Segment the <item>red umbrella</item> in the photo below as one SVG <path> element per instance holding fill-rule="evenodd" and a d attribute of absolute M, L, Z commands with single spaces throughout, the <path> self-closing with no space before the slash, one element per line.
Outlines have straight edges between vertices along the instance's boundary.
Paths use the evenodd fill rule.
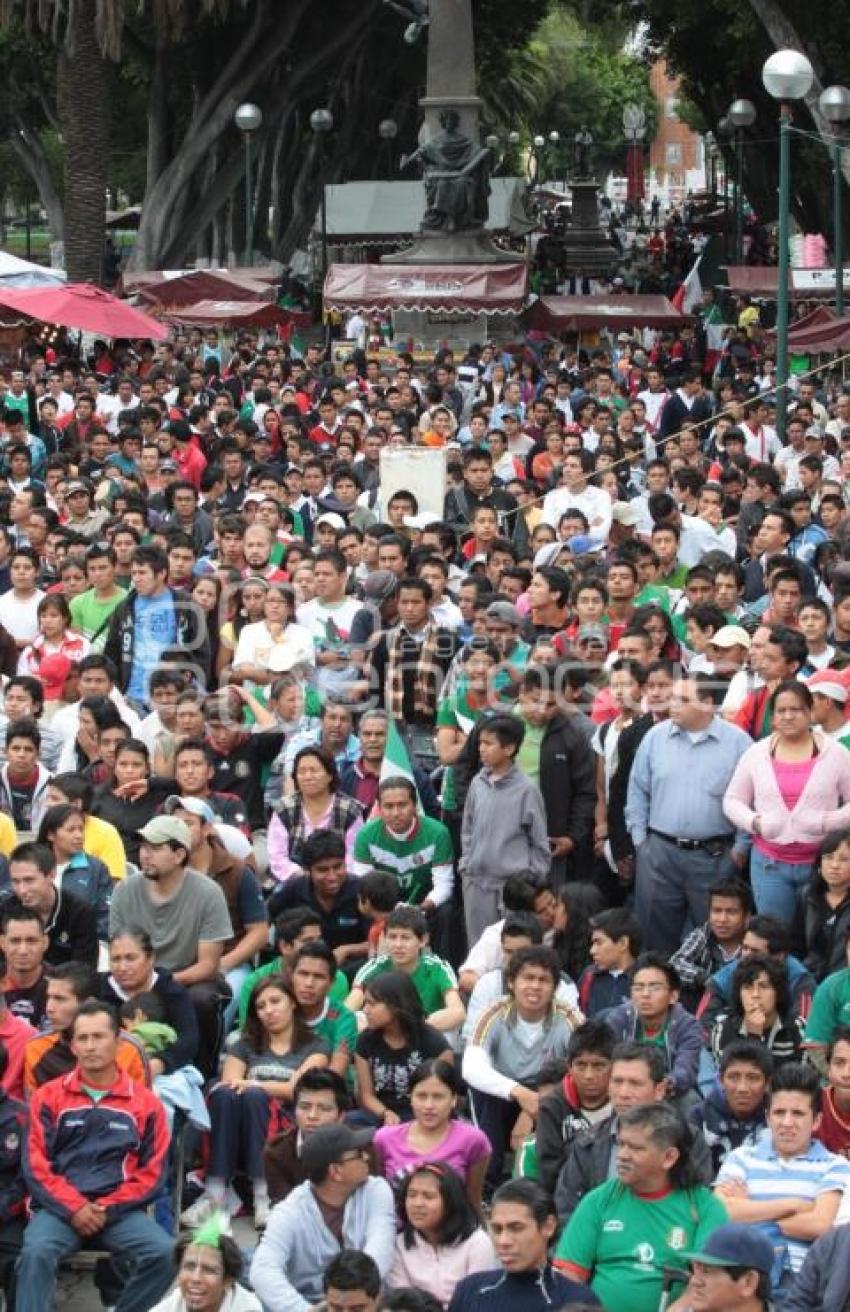
<path fill-rule="evenodd" d="M 0 306 L 8 307 L 32 318 L 47 323 L 94 333 L 107 338 L 137 338 L 163 340 L 169 336 L 168 327 L 116 297 L 93 285 L 82 283 L 51 287 L 20 289 L 0 289 Z"/>

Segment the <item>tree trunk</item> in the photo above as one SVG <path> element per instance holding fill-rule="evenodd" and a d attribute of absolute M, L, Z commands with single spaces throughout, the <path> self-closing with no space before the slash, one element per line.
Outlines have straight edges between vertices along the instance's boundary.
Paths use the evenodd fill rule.
<path fill-rule="evenodd" d="M 101 283 L 104 240 L 109 133 L 111 65 L 101 55 L 96 32 L 97 0 L 78 0 L 70 7 L 66 41 L 59 54 L 57 79 L 59 112 L 64 137 L 65 245 L 65 263 L 69 281 Z"/>
<path fill-rule="evenodd" d="M 18 122 L 15 130 L 10 133 L 8 143 L 32 179 L 38 192 L 40 201 L 46 213 L 51 240 L 59 242 L 64 239 L 64 214 L 62 201 L 54 185 L 50 172 L 49 165 L 38 136 L 27 129 L 24 124 Z"/>

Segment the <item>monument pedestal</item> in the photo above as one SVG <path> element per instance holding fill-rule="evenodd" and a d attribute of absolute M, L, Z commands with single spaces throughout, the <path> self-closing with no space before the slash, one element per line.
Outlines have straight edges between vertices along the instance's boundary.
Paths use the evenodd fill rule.
<path fill-rule="evenodd" d="M 437 265 L 517 263 L 520 258 L 517 253 L 501 248 L 482 230 L 477 229 L 469 231 L 422 233 L 416 236 L 411 246 L 388 253 L 381 258 L 382 264 L 430 264 Z"/>
<path fill-rule="evenodd" d="M 600 277 L 608 275 L 617 258 L 617 252 L 605 236 L 600 225 L 597 200 L 599 185 L 597 181 L 590 179 L 571 183 L 572 213 L 564 241 L 565 260 L 569 274 L 591 277 Z"/>

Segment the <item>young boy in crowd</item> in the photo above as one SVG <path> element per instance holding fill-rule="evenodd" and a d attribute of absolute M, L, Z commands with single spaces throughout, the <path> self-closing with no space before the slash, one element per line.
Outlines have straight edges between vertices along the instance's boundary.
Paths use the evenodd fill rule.
<path fill-rule="evenodd" d="M 845 1157 L 850 1156 L 850 1027 L 838 1026 L 826 1048 L 827 1072 L 827 1085 L 822 1091 L 820 1121 L 815 1135 L 826 1148 Z"/>
<path fill-rule="evenodd" d="M 708 920 L 689 934 L 671 959 L 671 963 L 678 973 L 681 985 L 681 1002 L 689 1010 L 695 1013 L 710 976 L 727 964 L 737 962 L 751 909 L 751 898 L 748 886 L 738 879 L 730 878 L 716 884 L 709 892 L 709 911 Z"/>
<path fill-rule="evenodd" d="M 165 1022 L 165 1010 L 162 999 L 156 993 L 144 992 L 126 1000 L 120 1009 L 119 1014 L 123 1031 L 132 1035 L 143 1048 L 148 1057 L 156 1057 L 164 1050 L 176 1042 L 178 1036 L 176 1030 Z"/>
<path fill-rule="evenodd" d="M 516 767 L 515 760 L 525 733 L 524 724 L 514 716 L 496 715 L 487 721 L 479 736 L 479 753 L 483 768 L 471 782 L 464 807 L 461 835 L 462 856 L 459 865 L 462 881 L 468 943 L 473 944 L 487 927 L 499 918 L 502 888 L 510 875 L 522 872 L 533 882 L 539 882 L 549 873 L 551 858 L 544 804 L 539 788 Z"/>
<path fill-rule="evenodd" d="M 427 951 L 428 923 L 426 914 L 418 908 L 404 905 L 395 908 L 386 918 L 386 952 L 366 963 L 356 974 L 346 1005 L 352 1012 L 362 1009 L 366 988 L 370 980 L 387 971 L 399 971 L 408 975 L 416 988 L 430 1025 L 441 1031 L 451 1031 L 463 1023 L 465 1010 L 459 994 L 456 975 L 450 965 L 441 958 Z"/>
<path fill-rule="evenodd" d="M 770 1052 L 759 1043 L 742 1039 L 728 1045 L 722 1053 L 717 1079 L 706 1092 L 704 1100 L 689 1111 L 690 1123 L 700 1130 L 711 1152 L 714 1175 L 718 1172 L 728 1153 L 743 1145 L 753 1146 L 766 1127 L 767 1097 L 773 1072 L 773 1062 Z"/>
<path fill-rule="evenodd" d="M 608 1090 L 615 1044 L 611 1031 L 602 1020 L 584 1022 L 571 1036 L 567 1056 L 567 1069 L 551 1091 L 544 1095 L 541 1090 L 536 1130 L 537 1177 L 548 1193 L 553 1194 L 557 1180 L 577 1135 L 597 1125 L 613 1113 Z"/>
<path fill-rule="evenodd" d="M 629 999 L 632 970 L 641 946 L 640 928 L 635 917 L 623 908 L 612 908 L 592 917 L 590 924 L 591 932 L 590 955 L 593 962 L 582 973 L 578 983 L 580 1008 L 588 1019 Z"/>
<path fill-rule="evenodd" d="M 375 958 L 386 952 L 386 924 L 388 915 L 395 909 L 400 900 L 400 894 L 398 880 L 392 872 L 373 870 L 361 876 L 359 890 L 359 908 L 362 915 L 372 921 L 368 936 L 370 958 Z"/>
<path fill-rule="evenodd" d="M 702 1043 L 700 1026 L 679 1002 L 680 983 L 677 971 L 661 953 L 645 951 L 636 961 L 632 977 L 630 1000 L 600 1016 L 612 1030 L 618 1042 L 633 1041 L 644 1042 L 660 1047 L 665 1055 L 670 1096 L 678 1097 L 693 1090 L 696 1083 Z"/>

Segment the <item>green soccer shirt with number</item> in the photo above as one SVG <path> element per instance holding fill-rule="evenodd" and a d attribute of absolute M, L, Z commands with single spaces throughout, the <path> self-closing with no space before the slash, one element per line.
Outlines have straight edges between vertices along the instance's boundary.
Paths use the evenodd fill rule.
<path fill-rule="evenodd" d="M 588 1281 L 608 1312 L 622 1312 L 625 1289 L 628 1293 L 628 1312 L 657 1312 L 662 1288 L 662 1268 L 666 1265 L 683 1266 L 683 1283 L 688 1279 L 680 1253 L 701 1249 L 707 1236 L 728 1219 L 724 1206 L 704 1185 L 687 1190 L 672 1189 L 663 1195 L 640 1196 L 616 1180 L 610 1180 L 588 1193 L 580 1202 L 556 1248 L 555 1263 L 568 1276 Z"/>
<path fill-rule="evenodd" d="M 392 833 L 381 818 L 371 820 L 361 828 L 355 839 L 353 874 L 361 876 L 373 869 L 393 873 L 398 879 L 400 898 L 403 902 L 418 905 L 435 892 L 434 902 L 439 905 L 451 895 L 453 859 L 452 844 L 448 829 L 440 822 L 428 816 L 419 816 L 407 835 L 398 836 Z"/>
<path fill-rule="evenodd" d="M 420 998 L 426 1017 L 445 1007 L 445 993 L 458 988 L 457 979 L 450 965 L 441 958 L 432 953 L 422 952 L 415 968 L 409 975 Z M 383 954 L 366 963 L 356 974 L 353 987 L 365 990 L 372 979 L 381 974 L 396 969 L 389 955 Z"/>

